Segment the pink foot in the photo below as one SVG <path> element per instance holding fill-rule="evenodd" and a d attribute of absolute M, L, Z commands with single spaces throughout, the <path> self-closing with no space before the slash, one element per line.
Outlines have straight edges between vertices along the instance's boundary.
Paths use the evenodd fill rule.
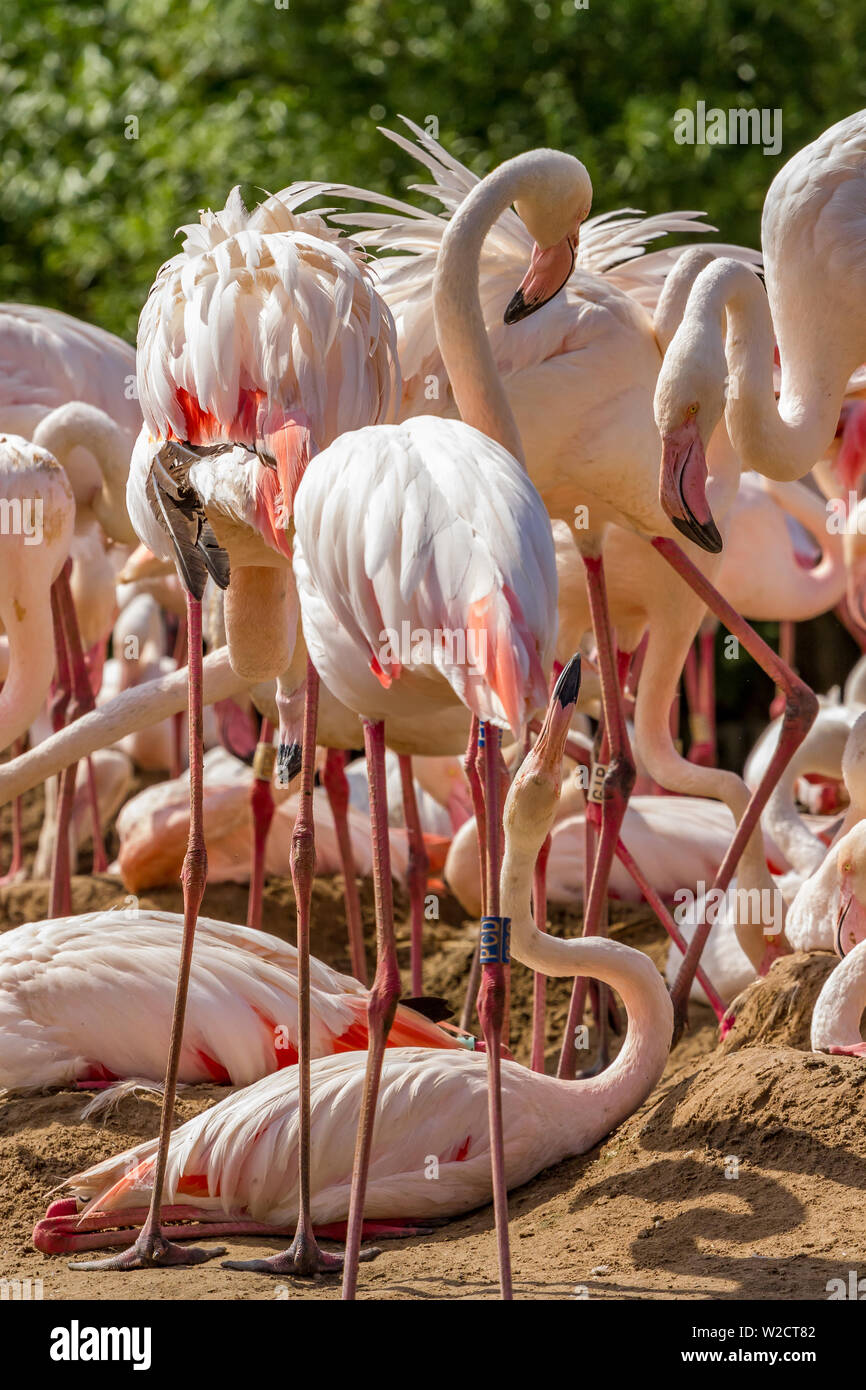
<path fill-rule="evenodd" d="M 866 1041 L 855 1045 L 841 1045 L 843 1046 L 832 1045 L 829 1049 L 829 1053 L 835 1055 L 866 1056 Z"/>

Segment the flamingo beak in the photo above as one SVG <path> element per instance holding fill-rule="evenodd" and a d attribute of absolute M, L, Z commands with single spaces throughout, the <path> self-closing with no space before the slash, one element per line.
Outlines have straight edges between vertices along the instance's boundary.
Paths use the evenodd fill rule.
<path fill-rule="evenodd" d="M 536 767 L 545 772 L 556 774 L 560 768 L 571 723 L 580 688 L 581 676 L 581 658 L 577 653 L 565 666 L 558 679 L 552 695 L 541 731 L 533 751 Z"/>
<path fill-rule="evenodd" d="M 676 528 L 688 539 L 709 553 L 720 553 L 723 542 L 706 499 L 707 465 L 703 446 L 695 419 L 687 418 L 681 425 L 662 436 L 662 456 L 659 494 L 661 506 Z"/>
<path fill-rule="evenodd" d="M 835 926 L 834 941 L 837 954 L 844 957 L 860 942 L 866 938 L 866 911 L 850 885 L 843 879 L 840 891 L 840 902 Z"/>
<path fill-rule="evenodd" d="M 504 321 L 506 325 L 511 325 L 527 317 L 542 307 L 557 294 L 570 278 L 575 263 L 576 237 L 568 236 L 543 252 L 536 243 L 533 249 L 529 270 L 505 310 Z"/>

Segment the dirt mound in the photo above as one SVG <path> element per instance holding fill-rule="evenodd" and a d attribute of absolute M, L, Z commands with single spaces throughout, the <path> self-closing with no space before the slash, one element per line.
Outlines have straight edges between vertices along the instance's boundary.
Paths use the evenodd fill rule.
<path fill-rule="evenodd" d="M 765 978 L 754 980 L 733 1002 L 731 1009 L 736 1019 L 720 1046 L 721 1053 L 731 1053 L 743 1048 L 774 1046 L 792 1048 L 807 1052 L 811 1050 L 810 1033 L 814 1005 L 827 977 L 839 960 L 834 954 L 826 952 L 789 954 L 775 962 Z"/>

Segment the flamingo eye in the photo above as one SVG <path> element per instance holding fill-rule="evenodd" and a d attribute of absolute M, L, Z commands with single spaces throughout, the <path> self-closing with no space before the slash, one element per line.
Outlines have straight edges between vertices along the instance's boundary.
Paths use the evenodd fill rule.
<path fill-rule="evenodd" d="M 688 407 L 687 412 L 687 416 L 693 417 L 698 413 L 699 405 L 697 402 L 692 402 Z"/>

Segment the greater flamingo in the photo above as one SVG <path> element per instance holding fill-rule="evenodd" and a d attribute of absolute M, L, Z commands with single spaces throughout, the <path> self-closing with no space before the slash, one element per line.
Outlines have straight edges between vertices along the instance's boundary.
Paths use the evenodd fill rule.
<path fill-rule="evenodd" d="M 163 1076 L 184 918 L 178 913 L 122 908 L 22 925 L 0 936 L 0 1087 L 11 1089 L 100 1085 L 122 1079 L 158 1080 Z M 199 919 L 178 1080 L 185 1083 L 215 1082 L 244 1087 L 275 1070 L 297 1063 L 299 1022 L 297 950 L 271 934 L 203 917 Z M 311 1047 L 315 1057 L 367 1047 L 366 990 L 356 981 L 313 959 L 311 963 L 312 1018 Z M 458 1047 L 461 1043 L 421 1015 L 400 1005 L 389 1035 L 388 1046 Z"/>
<path fill-rule="evenodd" d="M 56 660 L 52 619 L 52 588 L 65 567 L 72 538 L 75 512 L 74 497 L 66 474 L 49 452 L 15 435 L 0 435 L 0 478 L 4 505 L 0 541 L 0 621 L 9 641 L 9 666 L 0 697 L 0 749 L 5 749 L 28 729 L 43 707 L 55 669 Z"/>
<path fill-rule="evenodd" d="M 250 682 L 275 677 L 290 664 L 296 612 L 289 566 L 288 528 L 294 491 L 311 454 L 341 431 L 389 417 L 395 368 L 391 322 L 370 284 L 360 253 L 314 215 L 296 219 L 289 199 L 274 194 L 249 214 L 235 188 L 222 209 L 185 228 L 184 249 L 162 267 L 140 316 L 138 344 L 138 385 L 146 422 L 132 455 L 127 495 L 130 516 L 139 537 L 157 557 L 173 556 L 186 589 L 189 681 L 190 827 L 183 872 L 185 928 L 165 1086 L 158 1167 L 148 1221 L 134 1246 L 106 1264 L 115 1269 L 200 1262 L 216 1252 L 183 1248 L 161 1237 L 159 1220 L 164 1167 L 170 1133 L 196 919 L 206 879 L 202 789 L 202 596 L 208 575 L 226 590 L 225 623 L 231 667 Z M 312 875 L 312 830 L 302 809 L 293 839 L 292 867 L 298 907 L 299 985 L 301 994 L 300 1071 L 305 1076 L 309 1061 L 309 910 Z M 302 1209 L 298 1247 L 310 1248 Z"/>
<path fill-rule="evenodd" d="M 127 438 L 127 458 L 142 421 L 136 387 L 136 365 L 134 349 L 109 332 L 54 309 L 36 305 L 5 303 L 0 304 L 0 430 L 31 439 L 42 417 L 68 402 L 83 402 L 107 413 L 123 429 Z M 87 465 L 83 453 L 78 462 Z"/>
<path fill-rule="evenodd" d="M 502 263 L 519 264 L 532 254 L 531 268 L 505 310 L 508 329 L 499 328 L 494 342 L 531 474 L 551 515 L 572 525 L 586 570 L 599 658 L 609 755 L 603 784 L 602 829 L 584 918 L 586 932 L 599 930 L 608 875 L 634 774 L 621 700 L 607 600 L 602 548 L 607 527 L 614 522 L 638 534 L 631 547 L 634 590 L 653 611 L 635 709 L 635 740 L 649 775 L 669 790 L 725 800 L 738 826 L 716 884 L 725 889 L 748 842 L 753 856 L 760 852 L 757 819 L 775 780 L 814 716 L 814 697 L 708 582 L 720 564 L 704 552 L 721 550 L 722 540 L 714 522 L 694 523 L 685 552 L 672 539 L 682 534 L 659 506 L 658 435 L 652 408 L 663 350 L 699 271 L 720 247 L 663 253 L 646 275 L 651 299 L 665 280 L 654 318 L 608 276 L 573 267 L 574 237 L 540 252 L 507 208 L 494 226 L 495 253 L 486 264 L 495 293 L 482 292 L 489 320 L 504 309 Z M 684 762 L 674 747 L 668 718 L 679 675 L 704 612 L 707 604 L 788 695 L 784 735 L 763 784 L 752 796 L 735 774 Z M 447 395 L 445 369 L 424 320 L 431 300 L 432 251 L 442 241 L 448 220 L 360 189 L 313 184 L 314 192 L 342 194 L 385 205 L 388 214 L 339 214 L 340 221 L 359 229 L 371 245 L 411 253 L 385 261 L 381 284 L 401 329 L 401 361 L 411 382 L 404 408 L 411 414 L 423 408 L 436 382 L 440 412 L 449 413 L 462 402 L 453 376 Z M 427 134 L 408 122 L 419 144 L 396 140 L 433 173 L 439 200 L 450 210 L 478 181 Z M 641 223 L 618 234 L 607 224 L 592 229 L 601 246 L 597 263 L 605 270 L 641 249 Z M 723 430 L 712 441 L 720 463 L 716 509 L 722 521 L 735 494 L 740 468 Z M 569 1043 L 582 1008 L 582 987 L 576 987 L 562 1062 L 563 1074 L 572 1075 L 577 1057 Z M 685 1022 L 688 989 L 676 987 L 677 1032 Z M 756 255 L 744 252 L 739 271 L 759 284 L 752 270 Z M 633 265 L 627 268 L 632 290 L 643 278 Z M 618 630 L 619 647 L 634 650 Z M 629 629 L 639 639 L 646 624 Z M 656 223 L 643 240 L 663 230 Z"/>
<path fill-rule="evenodd" d="M 866 357 L 866 331 L 857 308 L 866 282 L 863 199 L 866 182 L 866 110 L 837 123 L 790 159 L 774 177 L 766 196 L 762 219 L 762 245 L 767 292 L 742 266 L 723 258 L 704 269 L 694 282 L 683 319 L 668 349 L 658 383 L 656 414 L 663 442 L 661 494 L 666 513 L 691 534 L 712 524 L 705 492 L 707 475 L 704 448 L 724 411 L 729 434 L 743 466 L 779 480 L 802 478 L 832 445 L 849 379 Z M 778 344 L 781 372 L 778 405 L 774 385 L 774 341 Z"/>
<path fill-rule="evenodd" d="M 511 918 L 513 956 L 549 975 L 591 974 L 620 992 L 628 1015 L 628 1033 L 618 1057 L 604 1075 L 571 1083 L 540 1075 L 507 1060 L 502 1065 L 507 1186 L 517 1186 L 565 1156 L 586 1151 L 636 1109 L 659 1080 L 667 1060 L 673 1017 L 669 996 L 652 962 L 640 952 L 606 939 L 559 940 L 535 929 L 529 902 L 537 853 L 553 821 L 559 787 L 561 759 L 576 695 L 580 667 L 573 661 L 561 675 L 539 739 L 514 780 L 505 808 L 505 852 L 502 869 L 502 911 Z M 469 1051 L 396 1048 L 386 1053 L 366 1204 L 371 1219 L 410 1221 L 456 1216 L 491 1199 L 491 1155 L 485 1072 L 482 1060 Z M 298 1071 L 292 1067 L 264 1079 L 184 1124 L 171 1137 L 166 1185 L 175 1235 L 278 1234 L 297 1210 Z M 150 1141 L 69 1179 L 74 1198 L 54 1205 L 33 1233 L 38 1247 L 51 1251 L 94 1248 L 127 1240 L 128 1234 L 115 1227 L 142 1220 L 141 1200 L 152 1184 L 157 1141 Z M 311 1214 L 318 1225 L 347 1219 L 355 1124 L 364 1080 L 364 1057 L 358 1053 L 316 1060 L 312 1067 L 312 1116 L 320 1163 Z M 427 1180 L 430 1153 L 437 1156 L 438 1181 Z"/>

